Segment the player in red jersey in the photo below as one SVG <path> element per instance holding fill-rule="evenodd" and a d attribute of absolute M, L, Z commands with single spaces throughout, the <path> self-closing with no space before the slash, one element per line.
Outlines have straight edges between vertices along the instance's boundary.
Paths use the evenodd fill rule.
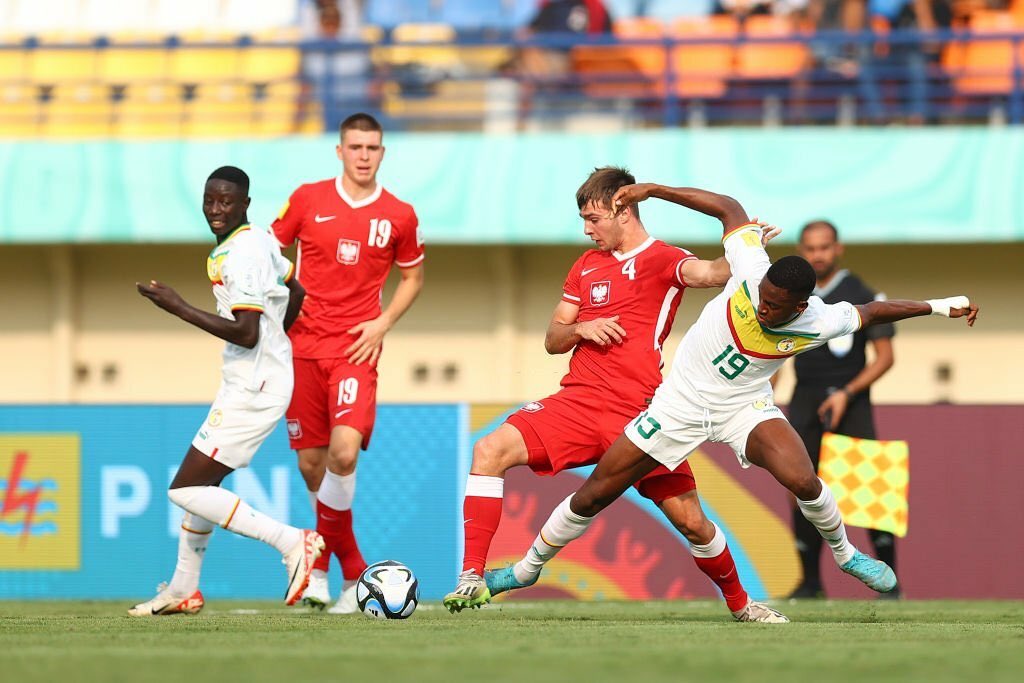
<path fill-rule="evenodd" d="M 635 205 L 613 214 L 610 201 L 618 189 L 636 181 L 625 169 L 606 167 L 595 170 L 576 193 L 585 233 L 597 247 L 584 253 L 572 267 L 547 332 L 544 348 L 556 355 L 573 350 L 569 368 L 556 395 L 524 405 L 496 430 L 475 443 L 464 505 L 465 555 L 458 586 L 442 601 L 451 612 L 482 605 L 509 587 L 493 584 L 491 572 L 484 572 L 487 554 L 501 517 L 505 471 L 524 464 L 540 475 L 553 475 L 563 470 L 597 463 L 601 455 L 649 400 L 662 380 L 662 344 L 668 335 L 685 287 L 722 287 L 731 275 L 724 257 L 710 262 L 647 235 Z M 653 501 L 689 542 L 697 566 L 718 586 L 736 620 L 778 623 L 789 619 L 764 604 L 752 601 L 744 590 L 722 531 L 703 514 L 691 468 L 681 466 L 673 472 L 663 467 L 647 475 L 636 487 L 641 495 Z"/>
<path fill-rule="evenodd" d="M 375 178 L 384 154 L 382 125 L 369 114 L 357 113 L 342 121 L 337 155 L 342 164 L 341 176 L 300 186 L 291 196 L 272 228 L 283 247 L 298 242 L 296 267 L 307 292 L 301 315 L 289 332 L 293 345 L 295 388 L 286 416 L 289 438 L 298 455 L 298 465 L 317 510 L 317 529 L 327 543 L 304 596 L 305 603 L 321 609 L 331 600 L 326 576 L 332 552 L 339 558 L 345 583 L 333 613 L 355 612 L 354 582 L 366 566 L 353 533 L 352 518 L 356 466 L 360 449 L 367 449 L 375 423 L 377 367 L 384 336 L 411 305 L 423 286 L 423 242 L 414 208 L 386 191 Z M 382 289 L 393 264 L 398 266 L 402 277 L 388 306 L 382 310 Z"/>

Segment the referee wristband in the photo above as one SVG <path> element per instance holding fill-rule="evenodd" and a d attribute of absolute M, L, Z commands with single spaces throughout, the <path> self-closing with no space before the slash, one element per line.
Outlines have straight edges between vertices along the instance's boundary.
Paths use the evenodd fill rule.
<path fill-rule="evenodd" d="M 933 315 L 940 315 L 945 317 L 949 317 L 952 308 L 967 308 L 970 304 L 968 297 L 964 296 L 955 296 L 941 299 L 927 300 L 924 302 L 930 305 Z"/>

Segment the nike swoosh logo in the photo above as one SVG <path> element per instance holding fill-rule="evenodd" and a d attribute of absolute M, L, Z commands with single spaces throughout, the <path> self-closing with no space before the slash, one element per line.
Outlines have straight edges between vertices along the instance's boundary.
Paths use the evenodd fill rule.
<path fill-rule="evenodd" d="M 315 214 L 314 221 L 317 223 L 321 223 L 332 220 L 336 218 L 334 215 L 330 216 L 320 216 L 319 214 Z"/>
<path fill-rule="evenodd" d="M 588 269 L 585 269 L 581 271 L 581 276 L 585 276 L 590 273 L 598 269 L 599 268 L 592 268 Z"/>
<path fill-rule="evenodd" d="M 352 409 L 346 409 L 336 413 L 334 417 L 336 419 L 350 412 L 352 412 Z"/>
<path fill-rule="evenodd" d="M 467 524 L 473 521 L 475 521 L 475 518 L 470 518 L 472 519 L 466 519 L 463 524 Z"/>

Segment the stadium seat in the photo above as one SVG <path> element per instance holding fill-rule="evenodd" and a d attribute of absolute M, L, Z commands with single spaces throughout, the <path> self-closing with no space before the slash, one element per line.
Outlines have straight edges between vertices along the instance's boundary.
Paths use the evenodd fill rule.
<path fill-rule="evenodd" d="M 571 54 L 574 73 L 583 75 L 584 91 L 588 96 L 602 98 L 626 97 L 631 98 L 646 98 L 663 97 L 665 93 L 664 77 L 667 63 L 666 48 L 660 45 L 578 45 L 573 48 Z M 661 23 L 650 19 L 637 18 L 617 20 L 614 25 L 615 36 L 625 41 L 659 40 L 664 38 L 664 28 Z"/>
<path fill-rule="evenodd" d="M 197 84 L 210 82 L 236 80 L 239 75 L 240 47 L 231 43 L 225 43 L 216 46 L 194 45 L 183 43 L 180 47 L 170 50 L 170 78 L 175 82 L 189 84 Z"/>
<path fill-rule="evenodd" d="M 185 105 L 185 118 L 182 132 L 187 137 L 245 137 L 253 134 L 253 123 L 254 103 L 251 88 L 246 85 L 218 83 L 207 83 L 197 88 L 192 99 L 188 100 Z"/>
<path fill-rule="evenodd" d="M 26 81 L 28 76 L 27 69 L 29 51 L 18 47 L 11 47 L 13 48 L 0 49 L 0 83 L 8 83 L 22 81 Z"/>
<path fill-rule="evenodd" d="M 38 89 L 34 85 L 6 83 L 0 86 L 0 139 L 13 138 L 34 137 L 39 133 L 41 117 L 41 106 L 38 94 Z"/>
<path fill-rule="evenodd" d="M 176 137 L 180 136 L 184 113 L 184 106 L 180 87 L 167 84 L 134 84 L 125 89 L 124 99 L 116 104 L 114 120 L 114 136 L 126 138 L 147 138 Z"/>
<path fill-rule="evenodd" d="M 1009 40 L 972 40 L 968 39 L 960 50 L 951 52 L 946 56 L 948 67 L 954 70 L 952 79 L 954 90 L 964 95 L 1007 94 L 1013 91 L 1013 43 Z M 971 15 L 969 35 L 980 35 L 1012 32 L 1018 29 L 1015 19 L 1011 12 L 987 11 L 976 11 Z M 1018 51 L 1018 61 L 1024 55 Z"/>
<path fill-rule="evenodd" d="M 154 45 L 150 47 L 125 47 L 113 42 L 109 47 L 99 51 L 99 60 L 98 77 L 102 82 L 114 85 L 122 85 L 140 82 L 162 82 L 168 77 L 170 60 L 169 49 L 162 45 Z"/>
<path fill-rule="evenodd" d="M 676 39 L 702 39 L 719 41 L 714 43 L 678 45 L 671 50 L 671 65 L 674 81 L 673 93 L 682 98 L 720 98 L 727 92 L 726 79 L 732 75 L 735 50 L 733 43 L 738 33 L 738 24 L 733 17 L 726 15 L 717 15 L 704 18 L 680 18 L 670 24 L 670 36 Z"/>
<path fill-rule="evenodd" d="M 67 138 L 72 139 L 109 136 L 112 130 L 113 106 L 108 88 L 90 84 L 68 84 L 53 88 L 50 100 L 46 104 L 41 134 L 47 138 Z"/>
<path fill-rule="evenodd" d="M 28 76 L 34 83 L 50 85 L 96 79 L 98 73 L 98 51 L 93 48 L 66 48 L 53 45 L 43 45 L 28 52 Z"/>
<path fill-rule="evenodd" d="M 255 83 L 268 83 L 288 79 L 296 79 L 300 74 L 302 54 L 298 47 L 286 46 L 263 45 L 255 45 L 241 49 L 240 54 L 240 64 L 239 75 L 245 81 Z"/>
<path fill-rule="evenodd" d="M 404 24 L 395 27 L 391 34 L 394 46 L 374 48 L 374 52 L 380 51 L 389 64 L 414 64 L 445 69 L 456 68 L 460 61 L 458 49 L 453 46 L 443 45 L 422 46 L 415 43 L 449 43 L 455 40 L 456 34 L 451 26 L 444 24 Z"/>
<path fill-rule="evenodd" d="M 736 64 L 736 76 L 745 79 L 786 79 L 791 78 L 808 67 L 810 63 L 810 53 L 806 44 L 795 41 L 776 43 L 742 43 L 737 47 Z M 761 15 L 748 17 L 744 25 L 744 35 L 753 38 L 780 38 L 794 36 L 799 32 L 796 24 L 788 17 Z"/>

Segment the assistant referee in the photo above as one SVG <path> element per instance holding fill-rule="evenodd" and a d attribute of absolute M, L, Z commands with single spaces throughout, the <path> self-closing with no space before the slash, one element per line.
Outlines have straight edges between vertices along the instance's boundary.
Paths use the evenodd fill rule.
<path fill-rule="evenodd" d="M 894 359 L 892 341 L 895 331 L 893 324 L 882 324 L 839 338 L 795 358 L 796 386 L 789 408 L 789 420 L 803 440 L 816 469 L 823 432 L 830 427 L 832 432 L 859 438 L 876 438 L 869 388 L 891 368 Z M 828 221 L 818 220 L 806 224 L 801 231 L 798 253 L 813 266 L 818 281 L 813 293 L 829 304 L 848 302 L 859 306 L 880 298 L 855 275 L 838 266 L 844 251 L 836 227 Z M 796 598 L 824 597 L 819 561 L 823 538 L 794 506 L 793 513 L 794 531 L 803 571 L 803 580 L 789 597 Z M 889 532 L 870 530 L 869 534 L 878 558 L 896 570 L 894 536 Z M 875 358 L 867 363 L 866 346 L 870 340 Z M 884 597 L 900 597 L 897 589 Z"/>

